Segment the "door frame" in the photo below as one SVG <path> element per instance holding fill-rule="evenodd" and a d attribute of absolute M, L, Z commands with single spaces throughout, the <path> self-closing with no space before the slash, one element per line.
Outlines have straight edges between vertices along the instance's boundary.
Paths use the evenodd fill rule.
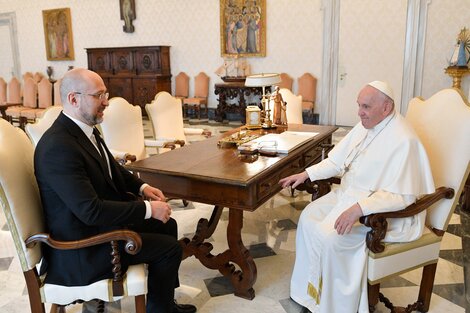
<path fill-rule="evenodd" d="M 428 9 L 433 0 L 408 0 L 407 7 L 406 35 L 405 40 L 403 72 L 400 113 L 405 114 L 407 110 L 409 101 L 415 97 L 421 95 L 424 63 L 424 59 Z M 336 109 L 337 103 L 338 81 L 339 49 L 340 9 L 340 0 L 323 0 L 322 5 L 324 25 L 323 25 L 322 88 L 320 91 L 320 99 L 322 106 L 320 110 L 320 124 L 329 125 L 334 125 L 336 122 Z"/>
<path fill-rule="evenodd" d="M 9 27 L 10 35 L 10 44 L 12 53 L 13 61 L 13 68 L 12 75 L 18 78 L 22 77 L 21 76 L 21 70 L 19 57 L 18 38 L 17 27 L 16 16 L 15 12 L 9 12 L 5 13 L 0 13 L 0 26 L 5 26 L 5 25 Z"/>

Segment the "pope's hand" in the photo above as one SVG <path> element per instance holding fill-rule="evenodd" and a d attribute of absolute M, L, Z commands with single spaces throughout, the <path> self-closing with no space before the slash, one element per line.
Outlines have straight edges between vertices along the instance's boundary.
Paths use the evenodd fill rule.
<path fill-rule="evenodd" d="M 351 230 L 353 226 L 359 219 L 363 214 L 362 210 L 358 203 L 356 203 L 341 214 L 337 219 L 334 226 L 338 234 L 341 235 L 350 233 Z"/>
<path fill-rule="evenodd" d="M 293 188 L 297 187 L 297 186 L 305 181 L 308 177 L 308 175 L 306 171 L 286 177 L 280 180 L 279 183 L 283 188 L 290 186 Z"/>

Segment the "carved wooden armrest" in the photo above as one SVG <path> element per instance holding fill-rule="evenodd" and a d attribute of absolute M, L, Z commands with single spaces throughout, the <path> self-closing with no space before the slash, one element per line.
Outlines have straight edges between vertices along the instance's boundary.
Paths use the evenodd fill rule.
<path fill-rule="evenodd" d="M 136 156 L 131 154 L 127 154 L 125 157 L 126 162 L 127 161 L 134 162 L 136 161 Z"/>
<path fill-rule="evenodd" d="M 454 196 L 454 191 L 452 188 L 440 187 L 433 193 L 425 196 L 402 210 L 398 211 L 372 214 L 366 216 L 362 216 L 359 220 L 359 222 L 372 229 L 366 234 L 366 243 L 371 252 L 378 253 L 383 252 L 385 247 L 382 241 L 385 237 L 388 224 L 386 218 L 403 218 L 413 216 L 427 209 L 431 205 L 443 198 L 450 199 Z M 443 235 L 443 231 L 433 229 L 434 232 L 439 235 Z"/>
<path fill-rule="evenodd" d="M 172 150 L 174 150 L 178 144 L 181 148 L 182 147 L 185 145 L 185 141 L 183 140 L 173 140 L 175 141 L 166 142 L 163 144 L 163 148 L 168 148 Z"/>
<path fill-rule="evenodd" d="M 331 184 L 339 184 L 341 180 L 341 179 L 336 177 L 332 177 L 332 178 L 320 180 L 312 181 L 308 179 L 303 183 L 298 185 L 295 189 L 299 190 L 300 191 L 306 191 L 311 194 L 312 194 L 312 201 L 313 201 L 331 191 Z"/>
<path fill-rule="evenodd" d="M 5 120 L 6 118 L 6 111 L 9 107 L 22 105 L 22 103 L 2 103 L 4 104 L 0 104 L 0 113 Z"/>
<path fill-rule="evenodd" d="M 125 251 L 130 254 L 135 255 L 141 250 L 142 242 L 140 235 L 134 231 L 126 230 L 117 230 L 104 233 L 81 240 L 69 241 L 60 241 L 52 239 L 48 233 L 42 233 L 31 236 L 25 240 L 26 247 L 31 248 L 38 242 L 42 242 L 55 249 L 64 250 L 76 249 L 88 247 L 110 242 L 112 249 L 112 259 L 111 263 L 114 265 L 113 270 L 113 296 L 122 296 L 124 292 L 120 258 L 118 247 L 118 241 L 125 241 Z"/>

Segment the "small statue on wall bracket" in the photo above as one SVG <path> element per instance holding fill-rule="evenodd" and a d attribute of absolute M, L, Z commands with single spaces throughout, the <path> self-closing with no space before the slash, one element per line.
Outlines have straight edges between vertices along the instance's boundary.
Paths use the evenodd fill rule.
<path fill-rule="evenodd" d="M 121 20 L 124 20 L 123 31 L 127 33 L 133 33 L 135 29 L 133 23 L 132 25 L 132 21 L 136 18 L 135 9 L 135 0 L 119 0 L 120 2 L 120 16 Z"/>

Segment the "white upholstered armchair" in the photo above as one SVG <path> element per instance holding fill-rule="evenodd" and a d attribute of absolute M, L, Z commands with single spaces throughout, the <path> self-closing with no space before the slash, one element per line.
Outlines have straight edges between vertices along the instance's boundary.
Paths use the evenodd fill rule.
<path fill-rule="evenodd" d="M 212 135 L 209 131 L 199 128 L 184 128 L 181 101 L 181 99 L 176 98 L 167 92 L 163 91 L 157 94 L 152 102 L 145 107 L 148 115 L 151 122 L 155 138 L 164 138 L 175 141 L 180 147 L 188 143 L 188 139 L 193 135 L 205 135 L 206 137 Z"/>
<path fill-rule="evenodd" d="M 9 162 L 0 162 L 0 203 L 6 218 L 7 224 L 13 238 L 22 270 L 26 281 L 32 313 L 45 313 L 44 303 L 52 303 L 51 312 L 65 312 L 65 305 L 72 303 L 77 300 L 87 301 L 93 299 L 100 299 L 104 301 L 114 301 L 125 296 L 135 296 L 136 313 L 145 313 L 145 295 L 147 291 L 147 280 L 144 264 L 130 266 L 125 274 L 120 271 L 120 260 L 118 248 L 118 241 L 126 241 L 126 250 L 133 255 L 140 250 L 141 240 L 136 232 L 119 230 L 94 236 L 83 240 L 67 242 L 61 241 L 56 241 L 46 233 L 45 220 L 33 167 L 33 146 L 23 131 L 0 119 L 0 157 Z M 78 286 L 70 287 L 43 283 L 45 276 L 39 277 L 37 268 L 42 257 L 41 244 L 46 244 L 55 249 L 77 249 L 110 242 L 114 255 L 109 261 L 115 265 L 113 270 L 114 278 L 102 280 L 86 286 Z"/>
<path fill-rule="evenodd" d="M 176 144 L 172 139 L 159 138 L 151 139 L 145 139 L 142 118 L 142 114 L 140 106 L 135 106 L 131 104 L 123 98 L 119 97 L 114 97 L 109 100 L 109 105 L 104 113 L 105 115 L 103 121 L 99 126 L 105 141 L 109 149 L 116 159 L 132 161 L 143 159 L 148 157 L 146 147 L 153 147 L 158 149 L 167 148 L 174 148 Z"/>
<path fill-rule="evenodd" d="M 415 130 L 426 150 L 430 161 L 436 192 L 421 198 L 415 203 L 400 211 L 374 214 L 362 217 L 360 222 L 371 228 L 366 237 L 367 246 L 369 250 L 368 263 L 368 294 L 370 311 L 373 312 L 379 300 L 385 304 L 393 312 L 410 312 L 414 311 L 427 312 L 430 308 L 434 279 L 439 258 L 440 245 L 465 183 L 470 171 L 470 108 L 467 102 L 458 89 L 443 89 L 425 101 L 419 97 L 411 100 L 406 117 Z M 418 297 L 416 301 L 404 307 L 395 307 L 388 298 L 380 292 L 380 284 L 390 278 L 422 267 L 422 274 Z M 415 241 L 402 243 L 384 242 L 387 229 L 387 220 L 393 218 L 402 218 L 416 215 L 426 209 L 426 226 L 422 236 Z M 308 191 L 316 196 L 329 192 L 328 185 L 321 182 L 303 184 L 299 189 Z"/>

